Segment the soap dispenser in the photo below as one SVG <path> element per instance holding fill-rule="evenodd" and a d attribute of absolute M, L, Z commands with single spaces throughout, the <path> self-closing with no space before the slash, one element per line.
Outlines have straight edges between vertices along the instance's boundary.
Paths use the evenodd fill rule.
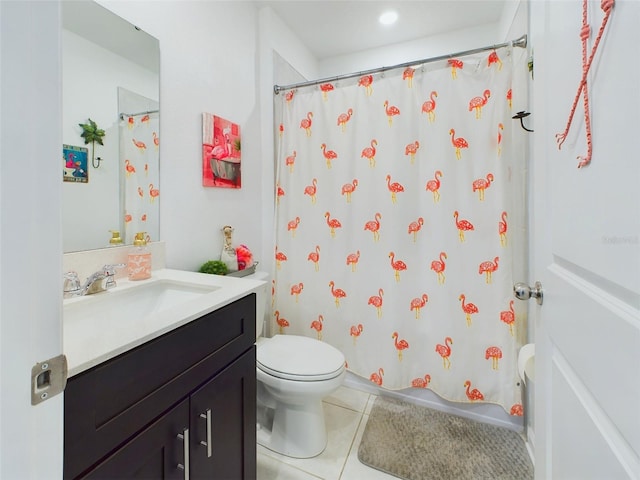
<path fill-rule="evenodd" d="M 123 242 L 119 231 L 115 230 L 109 230 L 110 233 L 111 231 L 112 236 L 109 241 L 109 245 L 112 246 L 119 246 L 123 244 Z"/>
<path fill-rule="evenodd" d="M 151 254 L 148 250 L 144 232 L 135 233 L 133 250 L 128 254 L 128 276 L 129 280 L 143 280 L 151 277 Z"/>

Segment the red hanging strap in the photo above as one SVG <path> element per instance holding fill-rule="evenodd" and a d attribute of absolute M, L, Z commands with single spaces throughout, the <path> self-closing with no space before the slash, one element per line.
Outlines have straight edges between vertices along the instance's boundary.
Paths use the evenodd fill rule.
<path fill-rule="evenodd" d="M 587 83 L 587 76 L 613 7 L 615 0 L 601 0 L 601 7 L 605 13 L 603 20 L 589 57 L 587 59 L 587 45 L 590 34 L 590 27 L 587 20 L 587 0 L 583 0 L 582 28 L 580 32 L 580 36 L 582 41 L 582 66 L 583 71 L 581 80 L 573 103 L 571 109 L 568 121 L 564 132 L 560 134 L 556 134 L 556 140 L 560 150 L 566 138 L 570 128 L 580 95 L 584 93 L 583 97 L 585 113 L 585 122 L 587 142 L 587 152 L 586 156 L 578 156 L 579 161 L 578 169 L 590 163 L 592 154 L 592 138 L 591 131 L 589 101 Z"/>

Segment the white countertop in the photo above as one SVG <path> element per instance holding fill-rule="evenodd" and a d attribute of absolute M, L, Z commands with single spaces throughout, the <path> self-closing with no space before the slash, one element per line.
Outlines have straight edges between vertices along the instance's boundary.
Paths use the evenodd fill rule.
<path fill-rule="evenodd" d="M 133 292 L 136 287 L 162 282 L 180 282 L 204 288 L 218 288 L 151 314 L 143 314 L 135 319 L 126 318 L 126 315 L 112 315 L 107 319 L 90 315 L 80 318 L 68 314 L 66 319 L 63 311 L 63 351 L 67 358 L 69 378 L 116 356 L 164 334 L 193 320 L 233 302 L 251 293 L 260 294 L 266 282 L 247 278 L 242 278 L 204 274 L 178 270 L 162 269 L 153 271 L 151 279 L 139 281 L 118 280 L 116 287 L 105 292 L 82 297 L 77 297 L 64 300 L 64 311 L 81 308 L 91 304 L 106 305 L 126 292 Z"/>

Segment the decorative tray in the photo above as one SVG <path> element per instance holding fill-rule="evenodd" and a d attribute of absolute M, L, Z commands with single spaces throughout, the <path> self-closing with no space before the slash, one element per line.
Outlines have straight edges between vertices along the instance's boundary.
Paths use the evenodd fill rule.
<path fill-rule="evenodd" d="M 227 273 L 227 276 L 238 277 L 242 277 L 250 275 L 254 273 L 259 262 L 254 262 L 254 264 L 250 267 L 246 268 L 242 270 L 234 271 Z"/>

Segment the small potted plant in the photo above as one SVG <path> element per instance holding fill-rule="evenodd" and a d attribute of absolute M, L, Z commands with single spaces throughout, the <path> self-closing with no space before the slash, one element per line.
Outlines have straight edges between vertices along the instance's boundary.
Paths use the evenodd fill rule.
<path fill-rule="evenodd" d="M 227 265 L 223 261 L 219 260 L 211 260 L 206 262 L 202 265 L 198 271 L 201 273 L 221 275 L 225 275 L 229 272 Z"/>

